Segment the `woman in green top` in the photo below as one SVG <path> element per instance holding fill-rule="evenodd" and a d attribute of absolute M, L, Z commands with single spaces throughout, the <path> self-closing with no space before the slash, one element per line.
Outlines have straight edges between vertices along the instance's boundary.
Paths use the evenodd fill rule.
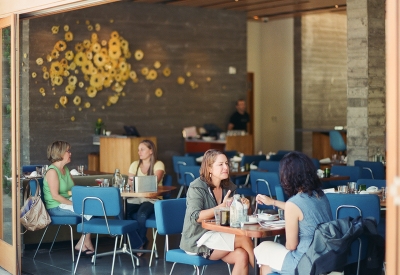
<path fill-rule="evenodd" d="M 69 193 L 74 185 L 74 182 L 70 174 L 69 170 L 66 166 L 71 160 L 70 144 L 64 141 L 56 141 L 47 147 L 47 158 L 52 163 L 49 167 L 45 175 L 43 183 L 43 190 L 44 198 L 47 210 L 50 216 L 69 216 L 76 215 L 80 217 L 80 215 L 73 212 L 69 206 L 72 206 Z M 94 252 L 94 248 L 89 234 L 88 233 L 83 245 L 82 251 L 83 255 L 91 256 Z M 82 235 L 75 247 L 76 250 L 79 250 L 83 240 L 83 236 Z"/>

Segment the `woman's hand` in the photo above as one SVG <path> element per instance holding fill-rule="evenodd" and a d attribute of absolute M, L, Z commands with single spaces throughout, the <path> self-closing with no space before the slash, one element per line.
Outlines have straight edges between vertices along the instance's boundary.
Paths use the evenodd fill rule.
<path fill-rule="evenodd" d="M 274 204 L 274 200 L 268 196 L 260 194 L 259 193 L 256 197 L 256 202 L 259 204 L 269 205 L 273 205 Z"/>
<path fill-rule="evenodd" d="M 241 202 L 243 205 L 247 205 L 247 208 L 250 208 L 250 202 L 247 198 L 243 197 L 241 198 Z"/>
<path fill-rule="evenodd" d="M 229 196 L 231 194 L 231 190 L 228 190 L 227 193 L 222 202 L 221 205 L 217 206 L 220 207 L 222 207 L 220 206 L 225 207 L 227 205 L 227 201 L 230 199 Z"/>

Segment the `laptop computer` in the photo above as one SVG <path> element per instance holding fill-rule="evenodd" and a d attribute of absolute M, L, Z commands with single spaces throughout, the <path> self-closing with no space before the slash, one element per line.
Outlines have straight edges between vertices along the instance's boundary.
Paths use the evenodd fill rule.
<path fill-rule="evenodd" d="M 157 176 L 153 175 L 149 175 L 151 176 L 138 176 L 134 177 L 134 192 L 138 193 L 143 192 L 157 192 Z"/>

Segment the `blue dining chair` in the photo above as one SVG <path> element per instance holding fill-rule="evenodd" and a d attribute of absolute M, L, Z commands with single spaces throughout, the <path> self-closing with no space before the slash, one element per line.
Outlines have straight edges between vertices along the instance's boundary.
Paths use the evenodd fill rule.
<path fill-rule="evenodd" d="M 45 229 L 40 240 L 34 255 L 33 258 L 34 260 L 50 225 L 58 225 L 58 228 L 54 237 L 51 245 L 49 251 L 50 254 L 58 235 L 60 229 L 63 224 L 69 227 L 70 231 L 71 248 L 72 262 L 74 262 L 74 247 L 73 230 L 72 226 L 81 223 L 81 218 L 75 215 L 69 216 L 51 216 L 51 222 Z M 39 185 L 40 189 L 43 190 L 43 178 L 38 178 L 37 181 L 34 178 L 29 181 L 30 192 L 31 196 L 35 194 L 37 186 Z M 45 205 L 44 197 L 42 194 L 41 199 Z"/>
<path fill-rule="evenodd" d="M 239 153 L 235 150 L 230 150 L 222 152 L 225 154 L 228 159 L 228 160 L 232 158 L 238 154 Z"/>
<path fill-rule="evenodd" d="M 268 172 L 275 172 L 279 173 L 279 166 L 280 162 L 279 161 L 263 160 L 261 161 L 260 161 L 258 166 L 258 170 L 266 170 Z"/>
<path fill-rule="evenodd" d="M 161 200 L 157 201 L 154 203 L 158 234 L 166 236 L 165 259 L 168 262 L 173 262 L 171 270 L 169 274 L 171 275 L 175 267 L 176 263 L 185 264 L 194 266 L 198 275 L 200 274 L 199 267 L 203 267 L 202 275 L 205 267 L 206 266 L 223 262 L 220 260 L 209 260 L 197 255 L 190 255 L 181 249 L 169 249 L 168 235 L 178 234 L 182 233 L 185 214 L 186 212 L 186 198 L 177 198 L 179 199 Z M 229 274 L 231 274 L 230 268 L 228 263 Z"/>
<path fill-rule="evenodd" d="M 250 174 L 250 178 L 251 186 L 253 193 L 258 194 L 263 194 L 271 197 L 275 196 L 276 198 L 276 187 L 281 187 L 279 178 L 278 173 L 274 172 L 251 171 Z M 258 209 L 273 209 L 273 206 L 259 205 L 258 204 Z"/>
<path fill-rule="evenodd" d="M 118 238 L 126 235 L 128 239 L 129 251 L 133 266 L 135 269 L 135 264 L 131 247 L 128 233 L 137 229 L 138 225 L 137 221 L 132 220 L 110 219 L 108 218 L 119 216 L 122 207 L 122 203 L 119 189 L 114 187 L 102 187 L 102 188 L 78 186 L 74 186 L 72 189 L 72 196 L 74 212 L 84 215 L 90 215 L 95 216 L 88 220 L 82 219 L 82 222 L 78 224 L 77 231 L 82 233 L 84 237 L 79 252 L 76 264 L 74 270 L 74 275 L 76 273 L 84 242 L 87 234 L 90 233 L 96 234 L 96 239 L 95 250 L 92 262 L 95 266 L 98 244 L 98 234 L 107 234 L 115 238 L 111 274 L 113 274 Z"/>
<path fill-rule="evenodd" d="M 384 180 L 385 178 L 385 168 L 382 162 L 364 161 L 359 160 L 355 160 L 354 162 L 354 166 L 358 166 L 362 168 L 361 174 L 361 178 L 366 179 L 377 179 Z"/>
<path fill-rule="evenodd" d="M 240 165 L 240 167 L 245 167 L 246 164 L 252 165 L 251 164 L 258 166 L 260 161 L 265 160 L 266 160 L 266 155 L 262 155 L 244 155 L 241 160 Z M 246 183 L 247 176 L 237 176 L 232 179 L 233 181 L 237 186 L 242 185 Z"/>
<path fill-rule="evenodd" d="M 317 170 L 320 169 L 320 164 L 319 160 L 315 158 L 311 158 L 312 161 L 314 165 Z"/>
<path fill-rule="evenodd" d="M 200 157 L 204 155 L 204 152 L 192 152 L 188 153 L 185 153 L 185 156 L 188 156 L 196 158 Z"/>
<path fill-rule="evenodd" d="M 36 167 L 40 167 L 40 168 L 44 165 L 23 165 L 22 168 L 22 173 L 30 173 L 34 171 L 36 171 Z"/>
<path fill-rule="evenodd" d="M 155 214 L 153 214 L 147 219 L 146 220 L 146 228 L 151 228 L 152 230 L 153 241 L 150 259 L 149 262 L 149 267 L 151 266 L 152 262 L 153 254 L 155 258 L 158 258 L 158 253 L 156 244 L 157 232 L 157 227 Z M 168 174 L 165 174 L 163 180 L 163 185 L 166 186 L 172 186 L 172 176 Z M 171 194 L 167 194 L 163 196 L 163 199 L 169 199 Z"/>
<path fill-rule="evenodd" d="M 355 166 L 347 166 L 335 165 L 331 167 L 331 175 L 349 176 L 350 178 L 351 179 L 340 181 L 330 181 L 329 184 L 331 187 L 335 187 L 341 185 L 347 185 L 348 182 L 357 182 L 357 181 L 361 176 L 361 167 Z"/>
<path fill-rule="evenodd" d="M 347 148 L 343 138 L 340 132 L 336 130 L 330 130 L 329 133 L 330 144 L 333 149 L 334 150 L 338 152 L 342 152 L 346 151 Z"/>
<path fill-rule="evenodd" d="M 182 186 L 181 187 L 178 193 L 179 198 L 182 192 L 185 187 L 185 183 L 184 180 L 179 172 L 179 167 L 182 166 L 191 165 L 189 166 L 194 166 L 196 165 L 196 161 L 194 157 L 190 156 L 172 156 L 173 166 L 174 172 L 176 173 L 177 179 L 178 184 Z"/>
<path fill-rule="evenodd" d="M 380 217 L 380 203 L 378 195 L 366 194 L 361 195 L 359 194 L 345 194 L 327 193 L 326 195 L 329 201 L 333 217 L 337 219 L 349 217 L 356 218 L 357 216 L 361 216 L 364 218 L 369 217 L 373 217 L 376 221 L 379 225 Z M 357 275 L 359 274 L 360 262 L 366 257 L 368 240 L 362 236 L 359 239 L 353 242 L 350 249 L 351 251 L 349 255 L 347 260 L 347 264 L 349 264 L 357 262 Z"/>
<path fill-rule="evenodd" d="M 179 169 L 180 176 L 182 177 L 184 181 L 184 185 L 187 187 L 189 187 L 191 182 L 197 178 L 200 177 L 200 166 L 187 165 L 185 166 L 180 166 Z"/>
<path fill-rule="evenodd" d="M 275 186 L 276 199 L 279 201 L 286 202 L 287 200 L 288 199 L 286 194 L 285 194 L 281 185 L 277 186 Z"/>

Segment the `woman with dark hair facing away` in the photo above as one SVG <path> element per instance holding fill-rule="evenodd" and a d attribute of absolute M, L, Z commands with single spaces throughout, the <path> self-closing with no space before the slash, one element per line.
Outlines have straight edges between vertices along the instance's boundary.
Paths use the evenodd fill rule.
<path fill-rule="evenodd" d="M 289 198 L 287 202 L 278 201 L 264 195 L 258 194 L 256 198 L 258 204 L 273 205 L 285 210 L 284 214 L 286 226 L 286 242 L 285 246 L 275 242 L 267 241 L 263 242 L 254 249 L 254 252 L 257 260 L 257 264 L 261 265 L 261 275 L 268 274 L 272 272 L 288 275 L 293 275 L 296 267 L 301 257 L 307 250 L 312 242 L 315 230 L 318 224 L 328 222 L 332 220 L 332 216 L 328 200 L 321 188 L 321 183 L 311 159 L 303 153 L 297 152 L 289 152 L 280 162 L 280 166 L 279 171 L 282 188 Z"/>
<path fill-rule="evenodd" d="M 71 147 L 69 143 L 64 141 L 55 141 L 47 147 L 47 157 L 51 164 L 47 170 L 43 180 L 43 194 L 47 210 L 50 216 L 71 216 L 75 215 L 80 217 L 82 216 L 72 211 L 72 201 L 70 200 L 71 196 L 69 193 L 74 185 L 74 182 L 66 165 L 71 161 Z M 94 254 L 94 248 L 91 239 L 91 235 L 87 233 L 84 243 L 82 235 L 75 248 L 78 252 L 83 241 L 82 254 L 82 255 L 91 256 Z"/>
<path fill-rule="evenodd" d="M 139 160 L 132 163 L 129 168 L 129 179 L 128 184 L 133 185 L 133 177 L 137 176 L 156 175 L 157 179 L 158 185 L 162 187 L 162 182 L 165 171 L 164 163 L 158 160 L 157 159 L 157 149 L 154 143 L 150 140 L 144 140 L 140 142 L 138 148 Z M 139 225 L 136 234 L 130 233 L 131 244 L 132 248 L 144 248 L 148 245 L 148 240 L 146 236 L 147 229 L 145 225 L 147 217 L 154 213 L 154 202 L 158 199 L 142 198 L 129 198 L 128 201 L 127 213 L 129 218 L 136 219 Z M 138 253 L 138 257 L 142 255 L 142 253 Z"/>
<path fill-rule="evenodd" d="M 236 186 L 229 180 L 229 166 L 227 158 L 223 153 L 217 150 L 211 149 L 205 152 L 200 169 L 200 177 L 191 182 L 187 192 L 186 203 L 187 206 L 185 216 L 180 248 L 190 255 L 199 255 L 210 260 L 222 260 L 227 263 L 235 265 L 231 275 L 241 275 L 248 274 L 249 263 L 254 267 L 254 258 L 252 242 L 249 237 L 243 236 L 236 236 L 233 234 L 211 231 L 202 228 L 201 221 L 214 218 L 214 208 L 226 207 L 226 202 L 230 195 L 236 190 Z M 225 240 L 223 247 L 219 241 L 218 234 Z M 243 197 L 241 202 L 249 205 L 249 200 Z"/>

